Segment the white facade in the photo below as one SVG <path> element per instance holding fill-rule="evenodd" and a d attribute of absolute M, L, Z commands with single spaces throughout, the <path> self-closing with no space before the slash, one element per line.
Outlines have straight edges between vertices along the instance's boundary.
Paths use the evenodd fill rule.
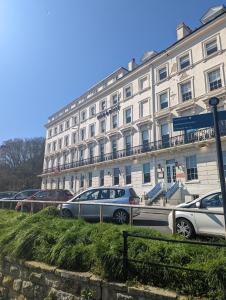
<path fill-rule="evenodd" d="M 177 117 L 204 113 L 210 111 L 208 100 L 212 95 L 220 98 L 219 109 L 225 109 L 226 101 L 225 69 L 226 57 L 226 14 L 223 8 L 221 13 L 193 32 L 183 23 L 178 26 L 177 31 L 178 41 L 167 49 L 158 54 L 152 53 L 139 65 L 133 60 L 128 64 L 128 69 L 121 68 L 96 85 L 83 95 L 49 118 L 47 126 L 46 146 L 42 178 L 42 188 L 67 188 L 72 190 L 76 193 L 90 186 L 97 187 L 101 185 L 131 185 L 140 196 L 148 192 L 161 182 L 165 191 L 169 190 L 176 182 L 180 182 L 180 198 L 187 200 L 196 195 L 200 195 L 216 188 L 219 184 L 216 161 L 216 152 L 211 129 L 201 129 L 195 132 L 173 132 L 172 119 Z M 226 143 L 222 143 L 225 151 Z"/>

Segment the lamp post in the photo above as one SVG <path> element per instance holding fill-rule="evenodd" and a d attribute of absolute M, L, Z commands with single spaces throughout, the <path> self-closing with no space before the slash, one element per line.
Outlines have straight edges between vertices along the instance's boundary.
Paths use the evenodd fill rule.
<path fill-rule="evenodd" d="M 209 99 L 209 104 L 212 108 L 213 117 L 216 146 L 217 155 L 218 167 L 220 182 L 222 196 L 223 202 L 224 221 L 225 229 L 225 239 L 226 237 L 226 196 L 225 181 L 224 170 L 223 161 L 222 150 L 220 134 L 219 125 L 219 119 L 218 115 L 217 106 L 219 104 L 219 100 L 217 97 L 213 97 Z"/>

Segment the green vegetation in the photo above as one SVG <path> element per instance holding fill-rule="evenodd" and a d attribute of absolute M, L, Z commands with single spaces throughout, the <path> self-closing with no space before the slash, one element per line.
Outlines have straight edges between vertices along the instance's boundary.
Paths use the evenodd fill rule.
<path fill-rule="evenodd" d="M 123 281 L 122 259 L 123 253 L 123 244 L 122 231 L 127 230 L 131 232 L 137 232 L 153 236 L 165 236 L 150 229 L 139 228 L 109 224 L 89 224 L 82 220 L 61 219 L 58 215 L 58 211 L 52 207 L 34 215 L 19 214 L 14 212 L 0 210 L 0 252 L 2 256 L 9 255 L 15 258 L 40 261 L 70 270 L 79 271 L 90 271 L 107 279 L 115 281 Z M 136 277 L 136 282 L 177 290 L 181 293 L 190 294 L 194 296 L 207 296 L 213 299 L 225 299 L 224 294 L 226 287 L 226 273 L 224 267 L 226 263 L 226 249 L 183 244 L 175 244 L 157 241 L 129 238 L 128 242 L 129 248 L 129 258 L 143 261 L 142 265 L 134 261 L 129 263 L 129 283 Z M 189 272 L 172 268 L 171 269 L 148 265 L 148 262 L 175 265 L 195 269 L 203 270 L 203 272 Z"/>

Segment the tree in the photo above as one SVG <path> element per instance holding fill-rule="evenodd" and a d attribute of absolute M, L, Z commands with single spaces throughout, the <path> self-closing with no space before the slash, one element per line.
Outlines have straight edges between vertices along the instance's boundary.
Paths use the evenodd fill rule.
<path fill-rule="evenodd" d="M 45 139 L 41 137 L 40 138 L 22 139 L 18 139 L 8 140 L 4 142 L 0 147 L 0 191 L 7 190 L 20 190 L 30 188 L 40 188 L 41 183 L 41 179 L 37 175 L 41 174 L 42 170 L 44 153 L 44 149 Z"/>

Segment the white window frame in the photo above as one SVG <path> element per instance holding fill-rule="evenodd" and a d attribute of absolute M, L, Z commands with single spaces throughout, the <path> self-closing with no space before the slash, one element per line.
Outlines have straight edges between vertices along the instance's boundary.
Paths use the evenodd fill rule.
<path fill-rule="evenodd" d="M 96 104 L 92 105 L 91 104 L 89 111 L 89 117 L 91 118 L 95 116 L 96 114 Z M 92 109 L 93 107 L 94 109 L 94 113 L 92 116 L 92 111 L 91 113 Z"/>
<path fill-rule="evenodd" d="M 111 106 L 116 105 L 119 103 L 119 92 L 117 91 L 118 92 L 114 92 L 113 95 L 112 93 L 110 97 L 111 101 Z M 116 96 L 117 96 L 117 103 L 114 104 L 113 101 L 113 97 Z"/>
<path fill-rule="evenodd" d="M 215 90 L 211 91 L 210 89 L 209 84 L 209 79 L 208 74 L 213 71 L 219 69 L 220 69 L 220 75 L 222 83 L 222 89 L 225 85 L 225 78 L 224 67 L 223 63 L 221 64 L 219 64 L 211 68 L 204 71 L 205 80 L 206 86 L 206 92 L 212 92 Z"/>
<path fill-rule="evenodd" d="M 157 101 L 158 101 L 157 105 L 158 111 L 162 111 L 170 108 L 170 90 L 169 88 L 164 90 L 163 90 L 157 94 Z M 167 94 L 168 102 L 168 107 L 162 109 L 161 106 L 160 100 L 160 96 L 164 94 Z"/>
<path fill-rule="evenodd" d="M 133 88 L 132 83 L 124 87 L 123 91 L 124 97 L 125 100 L 130 99 L 132 96 L 133 98 Z M 126 96 L 126 89 L 129 88 L 131 89 L 131 95 L 130 96 Z"/>
<path fill-rule="evenodd" d="M 203 41 L 202 45 L 203 57 L 206 59 L 210 58 L 216 55 L 221 51 L 222 51 L 220 36 L 218 33 L 217 35 L 215 35 L 209 38 L 204 41 Z M 209 43 L 214 42 L 212 41 L 216 40 L 217 46 L 217 51 L 209 55 L 207 55 L 206 49 L 206 45 Z"/>
<path fill-rule="evenodd" d="M 118 113 L 114 113 L 116 114 L 112 114 L 111 119 L 111 129 L 115 129 L 119 126 L 119 117 Z M 116 116 L 117 118 L 117 127 L 115 128 L 113 126 L 113 117 Z"/>
<path fill-rule="evenodd" d="M 101 100 L 100 99 L 99 108 L 100 113 L 101 112 L 106 110 L 107 108 L 107 99 L 105 98 Z M 105 107 L 103 110 L 102 107 L 102 103 L 105 103 Z"/>
<path fill-rule="evenodd" d="M 178 92 L 179 98 L 178 96 L 179 103 L 185 103 L 186 101 L 190 101 L 194 99 L 195 97 L 194 82 L 194 77 L 189 77 L 191 78 L 186 78 L 186 79 L 178 83 Z M 188 100 L 184 100 L 183 102 L 181 90 L 181 85 L 188 83 L 189 82 L 191 82 L 191 88 L 192 98 Z"/>
<path fill-rule="evenodd" d="M 179 56 L 177 58 L 177 63 L 178 71 L 181 72 L 182 72 L 192 67 L 193 63 L 192 56 L 192 50 L 188 50 L 190 51 L 187 51 L 183 53 Z M 189 66 L 185 67 L 186 68 L 181 68 L 180 59 L 185 56 L 187 55 L 189 56 L 189 60 L 190 62 Z"/>
<path fill-rule="evenodd" d="M 92 137 L 95 137 L 95 123 L 93 123 L 89 125 L 89 135 L 90 139 Z M 91 133 L 91 127 L 94 126 L 94 135 L 92 136 Z"/>
<path fill-rule="evenodd" d="M 99 133 L 101 134 L 106 133 L 106 127 L 107 123 L 106 125 L 106 119 L 101 119 L 99 122 Z M 102 129 L 102 125 L 101 127 L 102 122 L 105 122 L 105 129 L 103 133 Z"/>
<path fill-rule="evenodd" d="M 138 83 L 140 93 L 141 92 L 145 91 L 150 88 L 150 84 L 149 75 L 147 74 L 145 75 L 140 78 L 139 77 Z M 146 80 L 145 79 L 147 80 L 147 87 L 146 88 L 142 88 L 141 84 L 142 80 Z"/>
<path fill-rule="evenodd" d="M 87 119 L 87 110 L 85 109 L 81 111 L 81 122 L 85 122 Z M 83 120 L 83 113 L 85 113 L 85 117 Z"/>
<path fill-rule="evenodd" d="M 133 121 L 133 106 L 132 105 L 127 107 L 123 110 L 123 120 L 124 122 L 123 121 L 124 125 L 131 124 Z M 131 122 L 130 123 L 126 123 L 126 111 L 128 110 L 131 109 Z"/>
<path fill-rule="evenodd" d="M 77 114 L 73 116 L 72 119 L 72 126 L 77 126 L 79 123 L 79 115 Z M 77 120 L 77 122 L 75 122 L 75 117 Z"/>
<path fill-rule="evenodd" d="M 80 141 L 84 141 L 86 138 L 86 128 L 84 127 L 80 129 Z M 84 137 L 82 140 L 82 133 L 81 135 L 82 131 L 84 131 Z"/>
<path fill-rule="evenodd" d="M 149 98 L 145 98 L 147 99 L 144 99 L 139 102 L 139 117 L 141 118 L 145 117 L 142 115 L 142 105 L 147 102 L 148 104 L 148 112 L 147 116 L 150 115 L 150 103 Z"/>
<path fill-rule="evenodd" d="M 169 65 L 170 64 L 167 63 L 163 64 L 156 69 L 156 82 L 159 83 L 163 82 L 168 79 L 169 75 Z M 159 73 L 160 70 L 164 68 L 166 68 L 167 76 L 163 79 L 160 80 Z"/>

